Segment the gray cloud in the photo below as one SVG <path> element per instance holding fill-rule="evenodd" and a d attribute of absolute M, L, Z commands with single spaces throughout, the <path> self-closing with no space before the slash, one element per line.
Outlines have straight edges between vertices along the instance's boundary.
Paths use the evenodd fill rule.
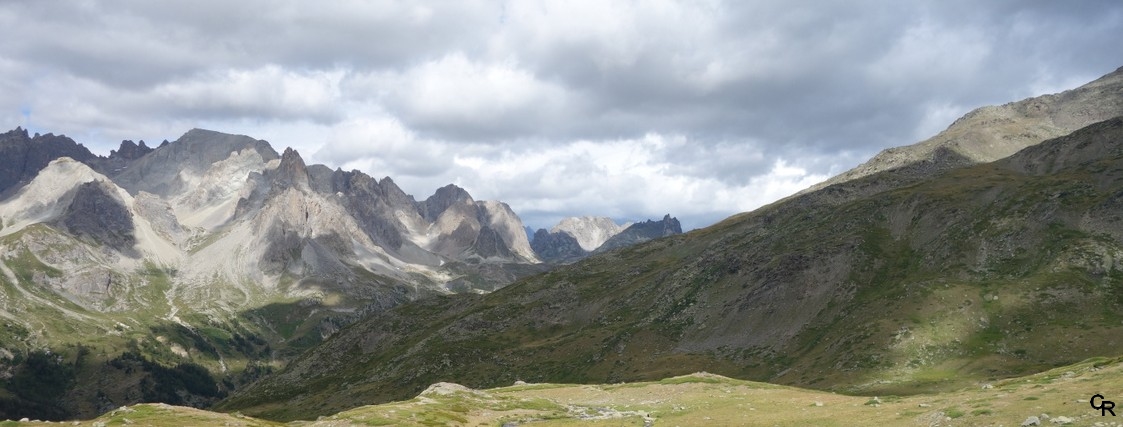
<path fill-rule="evenodd" d="M 421 198 L 448 181 L 467 187 L 476 197 L 506 200 L 534 226 L 547 226 L 560 215 L 605 214 L 626 220 L 675 213 L 691 228 L 776 199 L 808 182 L 850 168 L 879 150 L 924 139 L 972 108 L 1075 87 L 1123 65 L 1123 6 L 1114 1 L 950 1 L 919 3 L 872 0 L 801 5 L 778 1 L 629 2 L 571 1 L 328 2 L 207 0 L 190 2 L 96 1 L 73 3 L 13 1 L 0 3 L 0 120 L 36 131 L 66 133 L 104 153 L 121 139 L 171 140 L 193 126 L 247 134 L 301 150 L 310 160 L 391 177 Z"/>

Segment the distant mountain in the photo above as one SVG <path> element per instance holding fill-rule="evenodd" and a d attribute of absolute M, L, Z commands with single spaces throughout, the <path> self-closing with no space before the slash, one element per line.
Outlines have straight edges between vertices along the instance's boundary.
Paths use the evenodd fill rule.
<path fill-rule="evenodd" d="M 620 225 L 615 223 L 611 218 L 603 217 L 570 217 L 562 219 L 557 225 L 550 230 L 551 233 L 564 232 L 574 237 L 582 249 L 586 251 L 592 251 L 600 247 L 603 243 L 630 226 L 630 223 Z"/>
<path fill-rule="evenodd" d="M 0 134 L 0 243 L 0 315 L 9 327 L 8 335 L 0 334 L 0 371 L 20 375 L 43 349 L 64 357 L 53 361 L 69 377 L 49 394 L 28 382 L 5 382 L 6 394 L 0 394 L 0 418 L 90 416 L 109 408 L 143 400 L 203 406 L 220 396 L 290 358 L 362 316 L 422 297 L 455 292 L 488 292 L 543 268 L 530 246 L 520 218 L 503 202 L 474 200 L 465 190 L 449 184 L 421 202 L 406 194 L 389 178 L 376 180 L 359 171 L 332 170 L 322 165 L 307 165 L 292 148 L 279 154 L 264 140 L 197 129 L 155 149 L 126 140 L 107 157 L 97 156 L 67 137 L 51 135 L 29 137 L 23 129 Z M 199 389 L 184 385 L 198 380 L 220 387 Z M 109 382 L 89 383 L 86 378 L 117 378 Z M 157 384 L 168 389 L 145 388 L 145 384 Z"/>
<path fill-rule="evenodd" d="M 530 244 L 540 259 L 555 263 L 569 263 L 588 256 L 593 253 L 613 250 L 658 238 L 682 233 L 678 220 L 667 215 L 662 222 L 650 221 L 636 223 L 616 224 L 612 219 L 605 217 L 573 217 L 565 218 L 549 231 L 541 229 L 536 232 Z"/>
<path fill-rule="evenodd" d="M 660 221 L 649 220 L 633 224 L 620 232 L 612 236 L 602 244 L 596 248 L 596 252 L 605 252 L 629 246 L 664 237 L 682 234 L 681 226 L 678 220 L 668 214 Z"/>

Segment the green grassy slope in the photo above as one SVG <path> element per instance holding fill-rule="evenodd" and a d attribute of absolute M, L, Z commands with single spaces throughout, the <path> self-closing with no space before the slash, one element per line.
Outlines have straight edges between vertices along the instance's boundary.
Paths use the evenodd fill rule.
<path fill-rule="evenodd" d="M 884 192 L 863 195 L 862 189 L 882 180 L 897 180 L 891 171 L 791 199 L 730 219 L 709 228 L 588 259 L 523 281 L 483 297 L 432 300 L 404 306 L 353 324 L 276 374 L 225 401 L 220 407 L 282 420 L 329 414 L 362 404 L 408 398 L 435 381 L 452 381 L 475 387 L 494 387 L 515 381 L 597 383 L 656 379 L 703 370 L 728 376 L 846 392 L 908 394 L 942 390 L 1029 373 L 1123 350 L 1123 204 L 1123 119 L 1113 119 L 1032 148 L 1000 162 L 954 170 L 933 179 Z"/>

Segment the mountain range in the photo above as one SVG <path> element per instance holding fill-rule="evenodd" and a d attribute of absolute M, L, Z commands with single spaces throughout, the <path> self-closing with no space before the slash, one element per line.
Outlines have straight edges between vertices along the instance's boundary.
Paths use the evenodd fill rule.
<path fill-rule="evenodd" d="M 450 184 L 423 201 L 416 201 L 387 178 L 376 180 L 358 171 L 331 170 L 321 165 L 306 166 L 299 154 L 290 149 L 279 155 L 264 141 L 196 129 L 154 150 L 125 143 L 108 158 L 92 156 L 71 140 L 51 135 L 30 138 L 20 129 L 3 135 L 4 147 L 31 147 L 22 158 L 7 158 L 5 163 L 25 166 L 7 168 L 7 176 L 23 177 L 5 190 L 12 195 L 0 204 L 3 224 L 0 235 L 12 240 L 10 250 L 25 247 L 42 259 L 35 247 L 66 242 L 80 244 L 58 261 L 73 263 L 63 269 L 108 277 L 146 263 L 177 270 L 169 300 L 210 300 L 202 310 L 238 311 L 255 296 L 320 299 L 329 294 L 342 294 L 355 301 L 412 298 L 426 292 L 448 292 L 444 285 L 481 264 L 533 264 L 538 261 L 522 231 L 522 223 L 505 203 L 475 200 L 464 190 Z M 90 309 L 103 303 L 106 296 L 77 288 L 87 278 L 70 276 L 56 285 L 71 302 Z M 50 161 L 36 150 L 64 145 Z M 147 152 L 129 161 L 123 153 Z M 78 153 L 77 159 L 60 155 L 69 152 Z M 41 165 L 32 180 L 28 171 Z M 410 284 L 408 292 L 397 284 Z M 228 287 L 212 286 L 218 280 Z"/>
<path fill-rule="evenodd" d="M 622 226 L 597 218 L 574 219 L 529 237 L 517 215 L 503 203 L 478 201 L 451 184 L 418 202 L 389 180 L 305 163 L 294 150 L 277 153 L 265 141 L 197 129 L 155 148 L 129 142 L 104 158 L 63 137 L 14 131 L 1 135 L 0 267 L 1 416 L 34 415 L 59 419 L 100 413 L 124 403 L 151 401 L 214 408 L 280 420 L 309 419 L 362 405 L 411 398 L 435 382 L 452 381 L 478 388 L 529 382 L 602 383 L 659 379 L 703 370 L 737 378 L 851 393 L 906 394 L 953 389 L 1123 352 L 1123 263 L 1123 68 L 1074 90 L 972 111 L 930 140 L 886 151 L 846 173 L 771 205 L 683 234 L 674 217 Z"/>
<path fill-rule="evenodd" d="M 425 299 L 364 318 L 289 364 L 285 369 L 241 390 L 218 408 L 284 420 L 331 413 L 358 405 L 409 398 L 436 381 L 454 381 L 472 387 L 491 387 L 515 382 L 608 383 L 656 379 L 703 370 L 729 376 L 853 393 L 904 394 L 945 390 L 1042 370 L 1095 356 L 1120 354 L 1123 280 L 1123 226 L 1119 216 L 1123 183 L 1123 73 L 1122 69 L 1075 90 L 1005 105 L 1015 124 L 980 119 L 994 108 L 973 111 L 943 132 L 965 136 L 903 148 L 899 152 L 923 151 L 933 144 L 943 153 L 982 152 L 996 141 L 1014 141 L 1026 148 L 992 162 L 966 156 L 942 155 L 890 164 L 875 159 L 831 183 L 706 228 L 596 256 L 524 279 L 488 296 Z M 1063 123 L 1078 129 L 1063 136 L 1026 130 L 1047 128 L 1049 123 Z"/>
<path fill-rule="evenodd" d="M 125 140 L 107 156 L 98 156 L 66 136 L 35 135 L 20 128 L 0 135 L 0 282 L 5 288 L 0 313 L 12 333 L 0 341 L 0 359 L 9 377 L 17 377 L 35 352 L 71 347 L 87 352 L 98 349 L 100 362 L 136 362 L 143 369 L 118 369 L 144 375 L 121 375 L 132 385 L 61 387 L 46 394 L 8 383 L 9 396 L 0 396 L 0 405 L 49 415 L 97 413 L 115 405 L 183 394 L 174 400 L 208 404 L 240 383 L 229 377 L 270 370 L 363 315 L 432 295 L 493 291 L 522 276 L 547 269 L 531 247 L 519 217 L 504 202 L 475 200 L 466 190 L 449 184 L 422 201 L 407 194 L 389 178 L 375 179 L 364 173 L 306 164 L 295 150 L 276 151 L 265 141 L 196 128 L 155 148 Z M 210 374 L 228 379 L 219 388 L 200 395 L 182 386 L 162 391 L 143 389 L 165 365 L 189 367 L 210 382 L 221 382 Z M 106 368 L 74 357 L 68 376 L 104 376 Z"/>

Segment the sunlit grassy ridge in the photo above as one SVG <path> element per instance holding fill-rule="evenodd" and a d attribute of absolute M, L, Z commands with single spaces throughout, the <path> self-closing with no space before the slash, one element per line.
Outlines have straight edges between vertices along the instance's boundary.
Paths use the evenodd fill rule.
<path fill-rule="evenodd" d="M 1088 403 L 1092 395 L 1101 394 L 1105 399 L 1123 401 L 1123 358 L 1097 358 L 1036 374 L 976 385 L 952 391 L 904 396 L 854 396 L 741 380 L 701 373 L 650 382 L 593 385 L 523 384 L 486 390 L 475 390 L 448 383 L 435 384 L 411 400 L 355 408 L 311 421 L 301 421 L 282 424 L 235 414 L 224 414 L 158 404 L 147 404 L 117 409 L 94 420 L 80 421 L 75 425 L 194 426 L 394 426 L 598 425 L 621 426 L 654 425 L 705 426 L 725 425 L 824 426 L 880 425 L 889 426 L 931 426 L 1020 425 L 1030 417 L 1037 417 L 1043 425 L 1110 423 L 1116 418 L 1104 417 Z M 38 424 L 8 422 L 0 426 Z"/>

